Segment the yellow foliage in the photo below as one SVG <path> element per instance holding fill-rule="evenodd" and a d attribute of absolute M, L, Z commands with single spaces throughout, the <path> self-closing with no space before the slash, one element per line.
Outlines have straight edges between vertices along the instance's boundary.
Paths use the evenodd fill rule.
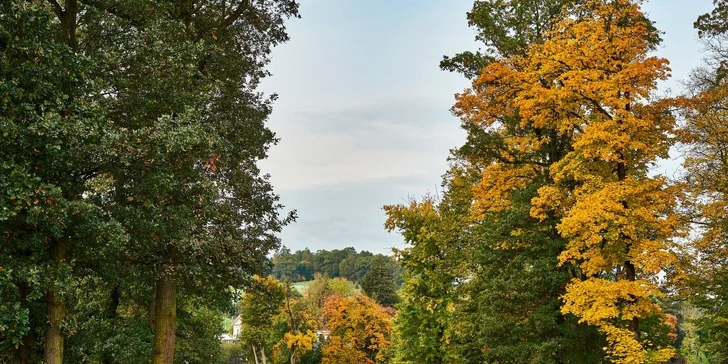
<path fill-rule="evenodd" d="M 364 295 L 357 295 L 346 298 L 334 295 L 329 297 L 324 306 L 323 312 L 326 325 L 330 332 L 329 341 L 322 351 L 323 355 L 322 364 L 371 364 L 383 362 L 383 351 L 391 344 L 389 339 L 392 329 L 392 318 L 384 307 L 380 306 L 370 298 Z"/>
<path fill-rule="evenodd" d="M 521 168 L 507 168 L 501 164 L 494 164 L 485 169 L 482 175 L 482 179 L 474 188 L 473 193 L 475 197 L 475 218 L 482 217 L 483 213 L 498 211 L 502 210 L 510 206 L 510 194 L 512 191 L 524 188 L 537 174 L 535 170 L 529 166 L 525 166 Z"/>
<path fill-rule="evenodd" d="M 458 96 L 453 111 L 465 121 L 488 131 L 490 136 L 499 140 L 501 149 L 486 151 L 488 157 L 479 166 L 483 178 L 473 191 L 475 218 L 510 207 L 511 192 L 523 188 L 541 175 L 551 180 L 531 202 L 531 217 L 542 220 L 551 217 L 561 218 L 556 229 L 568 242 L 560 257 L 560 263 L 577 265 L 586 277 L 583 281 L 573 280 L 563 297 L 563 312 L 574 314 L 583 322 L 596 326 L 607 335 L 609 346 L 605 349 L 616 363 L 647 363 L 669 358 L 670 349 L 653 348 L 627 328 L 627 321 L 651 316 L 660 311 L 650 299 L 661 294 L 653 282 L 656 275 L 668 268 L 673 272 L 680 272 L 679 262 L 673 251 L 673 239 L 682 233 L 682 225 L 675 212 L 678 189 L 667 186 L 666 178 L 648 176 L 648 167 L 659 158 L 666 157 L 673 140 L 675 121 L 670 112 L 675 100 L 655 100 L 653 96 L 657 82 L 670 76 L 667 60 L 648 55 L 655 35 L 640 9 L 638 0 L 585 0 L 575 13 L 580 15 L 562 19 L 543 43 L 530 45 L 525 55 L 493 62 L 484 69 L 472 88 Z M 545 146 L 551 149 L 547 160 L 539 151 Z M 716 212 L 726 206 L 715 206 Z"/>

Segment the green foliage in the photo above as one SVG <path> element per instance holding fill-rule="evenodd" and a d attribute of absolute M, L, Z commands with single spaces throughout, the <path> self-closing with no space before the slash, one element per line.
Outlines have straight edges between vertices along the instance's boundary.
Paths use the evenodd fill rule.
<path fill-rule="evenodd" d="M 223 332 L 223 328 L 220 324 L 223 315 L 220 311 L 215 309 L 215 306 L 200 300 L 195 300 L 188 302 L 184 302 L 181 309 L 178 309 L 179 324 L 177 328 L 177 338 L 175 362 L 182 363 L 214 363 L 220 361 L 222 357 L 222 351 L 219 337 Z"/>
<path fill-rule="evenodd" d="M 297 14 L 298 4 L 292 0 L 234 3 L 215 1 L 192 2 L 86 1 L 36 2 L 15 0 L 0 2 L 0 231 L 0 361 L 15 361 L 20 357 L 35 361 L 41 352 L 48 306 L 66 310 L 59 327 L 68 340 L 67 360 L 135 362 L 150 355 L 150 324 L 154 319 L 147 308 L 154 300 L 151 287 L 162 277 L 173 277 L 179 296 L 179 360 L 205 361 L 218 355 L 217 325 L 208 325 L 233 294 L 228 286 L 245 287 L 253 273 L 265 272 L 268 252 L 278 246 L 277 232 L 295 216 L 280 216 L 278 198 L 256 164 L 277 140 L 265 124 L 275 98 L 258 92 L 258 83 L 269 74 L 266 69 L 272 47 L 288 39 L 283 21 Z M 52 291 L 56 297 L 49 306 L 45 297 Z"/>
<path fill-rule="evenodd" d="M 463 52 L 451 57 L 445 56 L 439 66 L 444 70 L 461 73 L 467 78 L 472 79 L 476 78 L 487 64 L 499 57 L 507 57 L 522 53 L 527 45 L 534 42 L 540 42 L 544 33 L 549 30 L 554 20 L 560 16 L 565 7 L 572 5 L 576 0 L 517 0 L 513 1 L 499 0 L 476 0 L 471 11 L 467 13 L 468 25 L 476 29 L 476 40 L 482 42 L 486 48 L 485 52 Z"/>
<path fill-rule="evenodd" d="M 125 236 L 119 224 L 84 194 L 87 184 L 97 174 L 96 169 L 114 159 L 109 147 L 116 141 L 115 134 L 107 132 L 106 110 L 101 105 L 101 85 L 95 84 L 93 74 L 99 68 L 97 60 L 78 53 L 61 36 L 62 29 L 50 8 L 37 2 L 5 1 L 0 4 L 0 111 L 0 232 L 0 268 L 3 272 L 0 281 L 0 300 L 5 308 L 0 315 L 0 359 L 11 361 L 19 357 L 35 360 L 41 352 L 46 322 L 46 291 L 53 290 L 71 298 L 75 270 L 85 267 L 105 265 L 108 261 L 104 253 L 108 246 L 125 242 Z M 73 259 L 55 259 L 50 251 L 69 250 Z"/>
<path fill-rule="evenodd" d="M 294 282 L 314 280 L 316 274 L 324 275 L 330 278 L 341 277 L 356 283 L 361 281 L 371 267 L 375 259 L 384 258 L 394 273 L 395 281 L 398 287 L 402 284 L 402 269 L 398 262 L 391 258 L 380 254 L 373 254 L 367 251 L 358 252 L 353 248 L 335 249 L 330 251 L 324 250 L 312 252 L 308 249 L 300 250 L 292 253 L 288 248 L 283 247 L 274 254 L 272 260 L 273 265 L 269 273 L 279 279 L 289 279 Z"/>
<path fill-rule="evenodd" d="M 471 251 L 473 255 L 467 259 L 477 265 L 473 279 L 463 286 L 459 294 L 470 298 L 457 306 L 458 314 L 453 325 L 458 328 L 453 334 L 463 355 L 471 362 L 549 362 L 555 359 L 573 363 L 584 362 L 599 362 L 602 358 L 603 339 L 595 329 L 577 324 L 575 317 L 561 315 L 560 310 L 560 297 L 571 278 L 570 267 L 560 268 L 557 257 L 565 242 L 547 225 L 541 228 L 535 220 L 529 217 L 530 201 L 536 192 L 538 184 L 513 194 L 513 208 L 483 220 L 472 232 L 474 239 Z M 514 235 L 511 231 L 524 231 L 522 235 Z"/>
<path fill-rule="evenodd" d="M 393 270 L 384 257 L 380 256 L 375 258 L 370 269 L 362 279 L 361 286 L 365 293 L 379 303 L 385 306 L 392 306 L 399 301 L 397 294 L 397 284 L 395 280 L 395 276 Z"/>
<path fill-rule="evenodd" d="M 230 343 L 224 342 L 221 346 L 222 353 L 219 362 L 221 364 L 246 364 L 247 362 L 245 359 L 244 350 L 240 344 L 236 343 Z"/>
<path fill-rule="evenodd" d="M 406 208 L 398 206 L 387 207 L 388 218 L 387 228 L 391 230 L 397 229 L 411 246 L 400 252 L 401 256 L 400 260 L 405 268 L 404 285 L 401 291 L 402 300 L 398 305 L 394 325 L 393 343 L 396 363 L 442 363 L 450 361 L 456 364 L 459 360 L 444 337 L 452 319 L 456 273 L 450 261 L 444 258 L 448 242 L 441 226 L 450 224 L 443 220 L 435 208 L 435 202 L 427 198 L 423 202 L 413 202 Z M 456 230 L 448 229 L 450 233 Z"/>
<path fill-rule="evenodd" d="M 338 295 L 342 297 L 348 297 L 352 295 L 356 292 L 356 288 L 354 284 L 350 281 L 340 277 L 332 279 L 328 281 L 328 285 L 331 293 L 332 294 Z"/>
<path fill-rule="evenodd" d="M 242 346 L 246 348 L 254 346 L 259 350 L 264 349 L 270 355 L 272 349 L 276 342 L 280 340 L 278 336 L 278 331 L 274 324 L 274 320 L 285 300 L 285 293 L 286 287 L 274 278 L 269 276 L 265 278 L 256 279 L 254 284 L 247 290 L 240 303 L 240 313 L 242 321 L 242 329 L 241 334 L 238 338 Z"/>
<path fill-rule="evenodd" d="M 725 20 L 728 19 L 728 1 L 724 0 L 714 0 L 713 2 L 715 6 L 711 13 L 701 15 L 694 24 L 695 28 L 698 29 L 700 37 L 711 37 L 728 32 L 728 22 Z"/>
<path fill-rule="evenodd" d="M 331 289 L 329 285 L 330 279 L 328 276 L 322 274 L 316 273 L 314 276 L 314 280 L 310 282 L 304 293 L 305 296 L 318 311 L 322 308 L 326 298 L 332 294 Z"/>

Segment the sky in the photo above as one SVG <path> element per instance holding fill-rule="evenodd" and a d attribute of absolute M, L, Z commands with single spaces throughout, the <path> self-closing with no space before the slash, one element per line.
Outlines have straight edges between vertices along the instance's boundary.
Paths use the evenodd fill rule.
<path fill-rule="evenodd" d="M 450 113 L 455 93 L 462 92 L 470 83 L 461 76 L 438 69 L 442 56 L 479 48 L 474 30 L 467 26 L 466 14 L 472 6 L 473 0 L 301 0 L 300 19 L 291 19 L 287 25 L 291 40 L 274 50 L 269 70 L 274 74 L 261 85 L 265 92 L 279 94 L 268 125 L 281 140 L 260 164 L 263 171 L 271 175 L 271 181 L 287 210 L 297 210 L 298 220 L 285 228 L 281 235 L 282 244 L 294 251 L 308 247 L 311 251 L 350 247 L 388 255 L 393 247 L 402 248 L 405 244 L 398 234 L 385 232 L 383 205 L 404 203 L 440 191 L 441 176 L 446 171 L 449 150 L 462 145 L 465 139 L 459 120 Z M 690 70 L 699 65 L 701 45 L 692 26 L 697 16 L 712 10 L 712 0 L 651 0 L 643 8 L 665 35 L 656 55 L 670 59 L 673 77 L 660 85 L 661 92 L 678 93 Z M 673 160 L 662 161 L 657 169 L 666 174 L 675 173 L 680 160 L 677 154 Z"/>

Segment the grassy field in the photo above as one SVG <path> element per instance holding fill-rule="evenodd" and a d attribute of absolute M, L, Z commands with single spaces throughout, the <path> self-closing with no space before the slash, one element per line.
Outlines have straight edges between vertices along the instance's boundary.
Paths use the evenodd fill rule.
<path fill-rule="evenodd" d="M 292 284 L 297 291 L 302 294 L 310 285 L 312 281 L 305 281 L 303 282 L 297 282 Z"/>

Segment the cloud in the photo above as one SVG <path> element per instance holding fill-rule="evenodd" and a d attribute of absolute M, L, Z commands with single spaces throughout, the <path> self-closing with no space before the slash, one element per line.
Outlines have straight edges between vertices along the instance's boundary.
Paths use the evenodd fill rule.
<path fill-rule="evenodd" d="M 269 159 L 261 164 L 264 170 L 271 173 L 274 186 L 282 190 L 317 187 L 393 178 L 418 176 L 425 177 L 437 176 L 445 171 L 448 150 L 462 143 L 464 135 L 457 127 L 459 121 L 449 113 L 448 106 L 435 104 L 422 99 L 407 99 L 394 101 L 385 100 L 365 102 L 361 106 L 328 110 L 289 111 L 273 115 L 276 122 L 287 126 L 278 133 L 283 141 L 272 149 Z"/>

